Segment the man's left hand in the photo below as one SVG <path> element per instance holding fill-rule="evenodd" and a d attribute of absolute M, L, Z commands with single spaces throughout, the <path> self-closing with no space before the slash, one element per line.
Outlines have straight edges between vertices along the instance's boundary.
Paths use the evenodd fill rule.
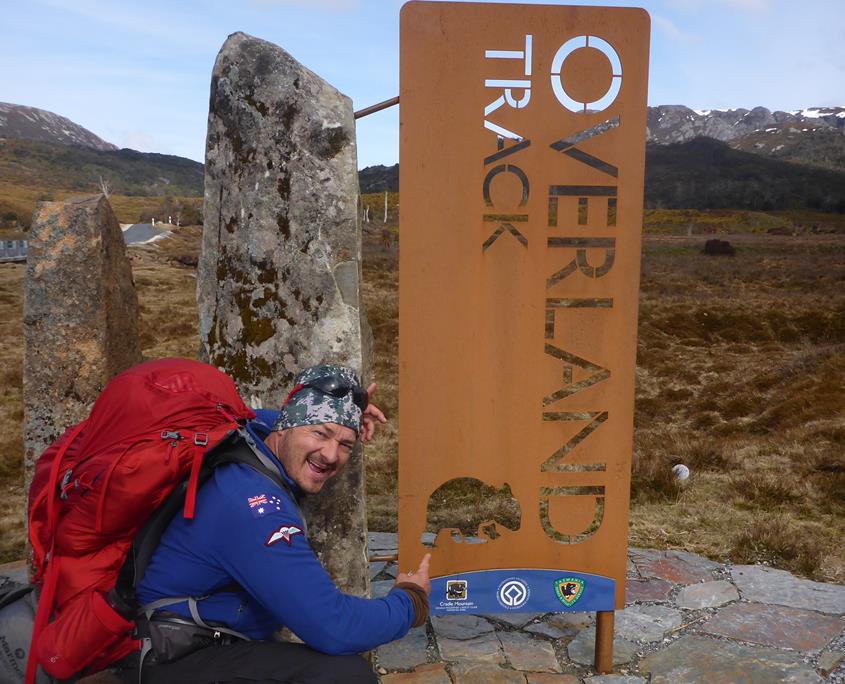
<path fill-rule="evenodd" d="M 362 415 L 362 420 L 360 432 L 360 441 L 364 443 L 371 441 L 375 432 L 375 428 L 376 422 L 383 423 L 387 422 L 385 415 L 379 408 L 370 402 Z M 372 382 L 367 389 L 368 397 L 372 398 L 376 388 L 376 384 Z"/>

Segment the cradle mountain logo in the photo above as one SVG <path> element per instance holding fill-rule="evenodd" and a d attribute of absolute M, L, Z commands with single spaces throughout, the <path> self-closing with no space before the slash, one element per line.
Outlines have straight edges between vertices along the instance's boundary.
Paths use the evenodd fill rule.
<path fill-rule="evenodd" d="M 571 606 L 579 599 L 583 592 L 585 584 L 582 579 L 570 577 L 566 577 L 555 580 L 554 587 L 555 592 L 559 600 L 567 606 Z"/>
<path fill-rule="evenodd" d="M 446 600 L 466 600 L 468 594 L 467 590 L 468 584 L 466 580 L 449 580 L 446 584 Z"/>

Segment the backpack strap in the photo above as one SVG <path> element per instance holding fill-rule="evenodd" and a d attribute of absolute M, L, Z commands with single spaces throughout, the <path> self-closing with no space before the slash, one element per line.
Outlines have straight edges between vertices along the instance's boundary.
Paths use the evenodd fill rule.
<path fill-rule="evenodd" d="M 244 428 L 240 428 L 238 432 L 247 448 L 242 445 L 237 445 L 235 449 L 228 451 L 221 463 L 213 465 L 215 467 L 224 463 L 243 463 L 269 479 L 283 490 L 288 496 L 298 514 L 303 526 L 303 535 L 307 538 L 308 533 L 306 520 L 296 496 L 277 465 L 259 447 L 250 433 Z"/>
<path fill-rule="evenodd" d="M 132 547 L 120 572 L 114 592 L 127 609 L 127 619 L 132 619 L 138 608 L 134 598 L 135 591 L 139 584 L 167 526 L 183 506 L 189 485 L 190 476 L 178 484 L 150 517 L 133 540 Z M 195 480 L 198 487 L 202 487 L 211 477 L 216 468 L 229 463 L 240 463 L 248 466 L 277 485 L 288 495 L 303 523 L 303 534 L 307 535 L 307 524 L 294 494 L 275 463 L 263 453 L 245 427 L 230 432 L 212 448 L 205 452 L 203 463 Z"/>

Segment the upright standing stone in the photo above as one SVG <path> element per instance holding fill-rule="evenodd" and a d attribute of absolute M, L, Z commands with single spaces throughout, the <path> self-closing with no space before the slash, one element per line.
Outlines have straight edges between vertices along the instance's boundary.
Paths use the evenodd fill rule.
<path fill-rule="evenodd" d="M 41 451 L 67 427 L 85 418 L 92 403 L 110 377 L 141 361 L 138 331 L 138 301 L 120 227 L 104 195 L 38 204 L 30 230 L 23 322 L 24 352 L 23 377 L 25 485 L 28 489 L 34 463 Z"/>
<path fill-rule="evenodd" d="M 254 406 L 279 407 L 291 388 L 293 376 L 302 368 L 322 362 L 342 363 L 367 376 L 371 336 L 360 304 L 360 226 L 358 222 L 358 187 L 354 121 L 351 101 L 275 45 L 237 32 L 228 38 L 217 57 L 212 76 L 206 156 L 203 243 L 198 269 L 198 301 L 202 358 L 230 373 L 247 401 Z M 344 471 L 307 505 L 311 542 L 335 581 L 347 591 L 364 594 L 368 587 L 368 570 L 365 557 L 366 524 L 361 453 L 358 449 Z"/>

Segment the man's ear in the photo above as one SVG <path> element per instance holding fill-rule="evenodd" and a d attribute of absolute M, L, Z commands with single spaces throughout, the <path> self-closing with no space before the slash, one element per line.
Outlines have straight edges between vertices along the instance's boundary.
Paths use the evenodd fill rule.
<path fill-rule="evenodd" d="M 282 440 L 282 431 L 272 431 L 264 440 L 265 444 L 272 452 L 278 456 L 279 451 L 279 445 Z"/>

